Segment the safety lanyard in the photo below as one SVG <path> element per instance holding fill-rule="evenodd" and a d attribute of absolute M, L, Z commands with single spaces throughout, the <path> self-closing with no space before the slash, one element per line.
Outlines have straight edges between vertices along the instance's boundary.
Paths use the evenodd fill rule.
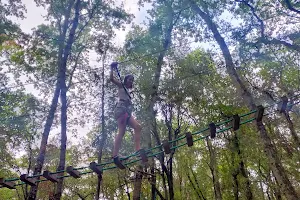
<path fill-rule="evenodd" d="M 121 83 L 126 93 L 129 97 L 131 100 L 131 97 L 127 89 L 123 83 L 122 79 L 119 72 L 118 68 L 116 65 L 116 70 Z"/>

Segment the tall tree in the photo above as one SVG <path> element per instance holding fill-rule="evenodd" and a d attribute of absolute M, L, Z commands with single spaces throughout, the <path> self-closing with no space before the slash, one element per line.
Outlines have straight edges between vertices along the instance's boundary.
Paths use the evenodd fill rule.
<path fill-rule="evenodd" d="M 80 43 L 86 38 L 91 41 L 92 37 L 83 36 L 83 34 L 93 26 L 98 27 L 100 22 L 95 19 L 98 17 L 103 17 L 103 20 L 110 19 L 114 20 L 116 18 L 117 22 L 112 22 L 112 26 L 119 26 L 129 17 L 120 9 L 111 9 L 106 2 L 101 2 L 97 1 L 88 3 L 81 2 L 80 0 L 76 1 L 71 0 L 64 2 L 51 2 L 49 9 L 49 19 L 54 22 L 55 26 L 53 28 L 57 30 L 58 34 L 57 39 L 50 36 L 51 39 L 58 41 L 57 64 L 57 77 L 56 86 L 52 103 L 46 123 L 43 135 L 37 164 L 34 171 L 34 175 L 40 173 L 43 165 L 47 142 L 57 105 L 59 95 L 61 95 L 62 104 L 61 111 L 61 130 L 62 138 L 61 142 L 62 146 L 61 148 L 60 163 L 58 167 L 60 170 L 64 169 L 65 162 L 66 136 L 66 123 L 67 115 L 66 117 L 67 108 L 66 95 L 67 91 L 72 85 L 72 79 L 77 66 L 78 66 L 77 59 L 75 59 L 74 67 L 69 72 L 68 67 L 69 57 L 72 58 L 72 46 L 75 46 L 74 51 L 84 52 L 77 47 L 83 46 Z M 58 184 L 57 198 L 61 197 L 62 187 L 62 180 Z M 35 199 L 37 187 L 31 187 L 31 197 Z M 49 38 L 48 33 L 41 33 L 42 37 Z M 47 5 L 48 2 L 39 1 L 38 3 L 42 5 Z M 84 46 L 85 51 L 93 46 Z M 101 8 L 107 9 L 103 13 Z M 67 87 L 66 81 L 70 82 Z M 72 26 L 68 25 L 72 22 Z M 68 74 L 68 81 L 66 78 Z M 85 14 L 82 12 L 88 12 Z"/>
<path fill-rule="evenodd" d="M 216 25 L 212 20 L 212 18 L 206 5 L 202 1 L 200 2 L 203 10 L 199 7 L 195 1 L 190 1 L 190 4 L 195 13 L 197 13 L 205 22 L 212 33 L 222 52 L 225 60 L 226 68 L 232 80 L 238 87 L 242 97 L 246 101 L 248 108 L 255 111 L 256 107 L 253 97 L 237 73 L 235 67 L 232 56 L 224 39 L 221 35 Z M 262 121 L 257 122 L 257 127 L 260 133 L 261 138 L 264 145 L 265 152 L 269 160 L 269 163 L 274 174 L 276 179 L 279 183 L 284 189 L 283 193 L 285 194 L 287 198 L 292 199 L 298 199 L 297 194 L 286 173 L 278 156 L 278 154 L 274 146 L 271 141 L 270 137 L 268 134 Z"/>

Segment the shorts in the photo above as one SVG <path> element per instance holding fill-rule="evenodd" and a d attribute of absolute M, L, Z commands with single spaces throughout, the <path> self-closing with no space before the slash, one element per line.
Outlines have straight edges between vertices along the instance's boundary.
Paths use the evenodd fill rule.
<path fill-rule="evenodd" d="M 121 101 L 119 101 L 116 106 L 114 110 L 114 116 L 117 121 L 120 117 L 124 117 L 125 120 L 126 118 L 126 122 L 127 124 L 129 119 L 130 119 L 132 112 L 132 106 L 131 102 Z"/>

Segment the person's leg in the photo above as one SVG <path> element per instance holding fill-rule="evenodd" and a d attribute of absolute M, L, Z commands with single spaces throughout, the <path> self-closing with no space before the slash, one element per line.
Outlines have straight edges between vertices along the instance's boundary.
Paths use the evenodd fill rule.
<path fill-rule="evenodd" d="M 128 121 L 128 125 L 134 129 L 134 136 L 135 150 L 138 151 L 140 150 L 141 133 L 141 128 L 142 130 L 141 126 L 137 120 L 133 119 L 135 118 L 131 116 Z"/>
<path fill-rule="evenodd" d="M 113 152 L 113 157 L 116 157 L 118 155 L 121 145 L 122 139 L 125 133 L 126 129 L 126 121 L 127 115 L 125 114 L 123 115 L 122 115 L 117 119 L 118 127 L 118 134 L 115 139 L 114 147 Z"/>

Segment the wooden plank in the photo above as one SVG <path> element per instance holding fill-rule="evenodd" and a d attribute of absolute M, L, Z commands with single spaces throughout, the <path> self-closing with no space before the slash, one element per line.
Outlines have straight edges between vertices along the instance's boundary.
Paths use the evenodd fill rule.
<path fill-rule="evenodd" d="M 0 185 L 2 185 L 4 187 L 11 189 L 15 189 L 15 187 L 14 184 L 15 186 L 14 182 L 5 182 L 5 179 L 4 178 L 0 178 Z"/>
<path fill-rule="evenodd" d="M 210 132 L 210 136 L 211 138 L 215 138 L 216 136 L 216 127 L 215 123 L 210 123 L 209 126 Z"/>
<path fill-rule="evenodd" d="M 120 157 L 114 157 L 113 160 L 116 166 L 121 169 L 126 169 L 126 166 L 124 165 L 123 164 L 119 158 Z"/>
<path fill-rule="evenodd" d="M 96 162 L 91 162 L 89 168 L 90 166 L 90 169 L 99 175 L 101 175 L 102 177 L 103 170 L 101 166 L 98 166 Z"/>
<path fill-rule="evenodd" d="M 193 146 L 193 138 L 191 132 L 187 132 L 186 134 L 186 138 L 187 144 L 189 147 Z"/>
<path fill-rule="evenodd" d="M 170 144 L 168 140 L 164 140 L 163 143 L 164 152 L 167 154 L 170 154 L 171 152 Z"/>
<path fill-rule="evenodd" d="M 43 172 L 43 177 L 44 177 L 48 180 L 49 180 L 54 183 L 57 183 L 58 182 L 57 175 L 55 174 L 51 174 L 51 172 L 46 170 Z"/>
<path fill-rule="evenodd" d="M 261 122 L 263 117 L 264 111 L 264 107 L 262 105 L 258 105 L 260 106 L 257 106 L 256 119 L 257 122 Z"/>
<path fill-rule="evenodd" d="M 240 119 L 239 115 L 233 115 L 233 130 L 235 131 L 239 129 L 240 127 Z"/>
<path fill-rule="evenodd" d="M 31 185 L 32 186 L 36 186 L 37 185 L 36 182 L 36 178 L 32 178 L 30 177 L 29 179 L 28 174 L 23 174 L 19 177 L 21 178 L 19 179 L 27 184 Z"/>
<path fill-rule="evenodd" d="M 69 173 L 72 177 L 76 178 L 80 178 L 81 177 L 79 171 L 75 170 L 74 169 L 72 166 L 68 166 L 66 170 L 68 174 Z"/>
<path fill-rule="evenodd" d="M 141 159 L 143 163 L 147 163 L 148 161 L 148 159 L 145 149 L 140 149 L 139 151 Z"/>

